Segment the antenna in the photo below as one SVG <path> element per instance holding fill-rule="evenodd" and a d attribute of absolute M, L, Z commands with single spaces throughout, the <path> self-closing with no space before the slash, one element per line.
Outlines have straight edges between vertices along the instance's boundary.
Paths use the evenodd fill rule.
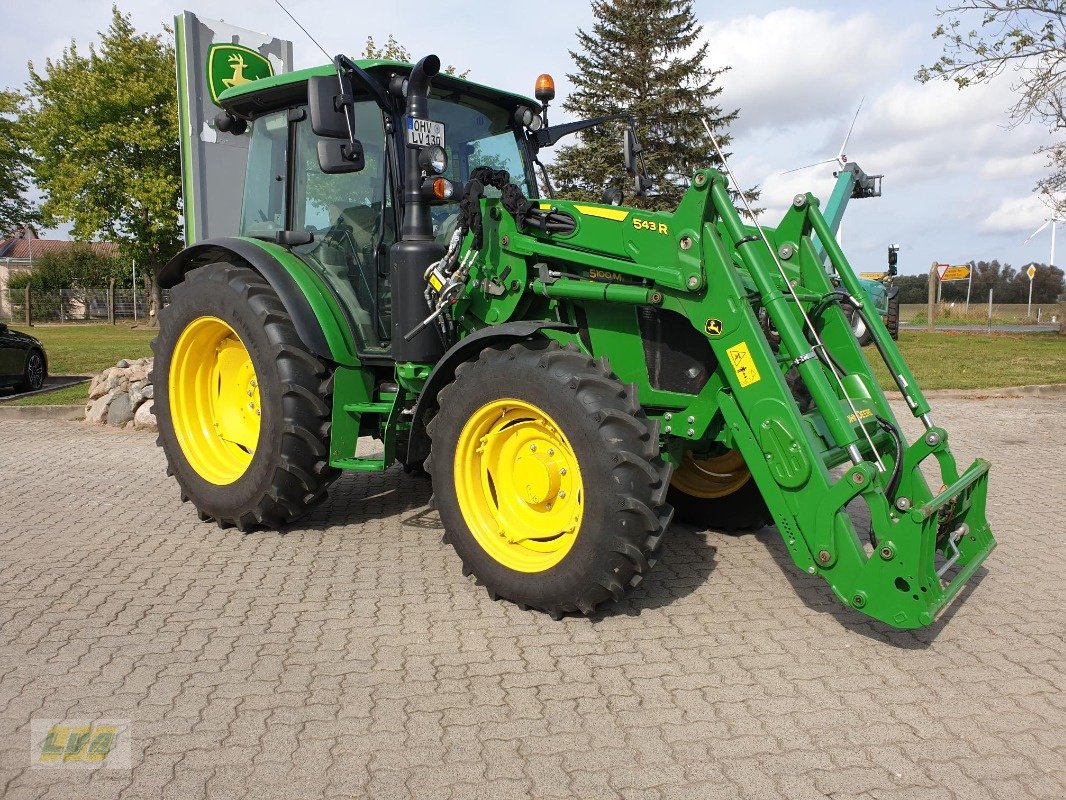
<path fill-rule="evenodd" d="M 276 4 L 300 29 L 323 53 L 330 62 L 334 60 L 325 49 L 293 15 L 279 0 L 275 0 Z"/>

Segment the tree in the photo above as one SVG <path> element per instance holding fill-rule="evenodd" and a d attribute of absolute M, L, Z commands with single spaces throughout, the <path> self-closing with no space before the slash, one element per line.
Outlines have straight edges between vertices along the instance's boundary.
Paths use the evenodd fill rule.
<path fill-rule="evenodd" d="M 17 117 L 22 109 L 22 99 L 19 94 L 9 91 L 0 91 L 0 235 L 11 233 L 35 220 L 34 210 L 25 196 L 29 186 L 31 157 L 28 151 L 24 128 L 19 123 Z"/>
<path fill-rule="evenodd" d="M 399 61 L 409 63 L 414 61 L 409 50 L 396 40 L 397 39 L 390 33 L 384 46 L 378 46 L 372 36 L 368 36 L 364 52 L 364 58 Z M 447 74 L 465 78 L 471 73 L 469 69 L 459 73 L 456 67 L 449 65 L 442 70 Z"/>
<path fill-rule="evenodd" d="M 1061 0 L 964 0 L 937 11 L 942 21 L 933 32 L 933 37 L 942 41 L 943 53 L 933 65 L 921 67 L 915 78 L 924 83 L 935 79 L 952 80 L 962 89 L 973 84 L 985 83 L 1008 71 L 1015 80 L 1016 100 L 1009 113 L 1013 125 L 1035 119 L 1058 133 L 1066 128 L 1066 3 Z M 1039 150 L 1047 155 L 1049 174 L 1034 187 L 1044 194 L 1046 202 L 1058 214 L 1066 213 L 1066 140 L 1060 138 Z M 980 22 L 980 28 L 964 27 L 964 21 L 972 18 Z"/>
<path fill-rule="evenodd" d="M 114 7 L 111 25 L 85 56 L 73 41 L 57 60 L 47 60 L 41 73 L 31 64 L 27 92 L 31 104 L 23 115 L 29 143 L 36 157 L 36 184 L 47 195 L 40 214 L 45 225 L 73 221 L 73 237 L 82 241 L 102 237 L 120 243 L 124 257 L 136 259 L 152 291 L 152 312 L 158 312 L 160 302 L 153 272 L 180 249 L 182 242 L 180 222 L 180 164 L 173 49 L 163 35 L 138 34 L 127 16 Z"/>
<path fill-rule="evenodd" d="M 714 102 L 722 90 L 715 82 L 729 67 L 715 69 L 706 65 L 708 44 L 697 44 L 702 28 L 695 18 L 692 0 L 592 0 L 592 10 L 596 20 L 591 31 L 578 30 L 579 52 L 570 52 L 577 70 L 567 76 L 576 88 L 561 106 L 580 119 L 628 112 L 636 118 L 648 174 L 654 184 L 653 197 L 627 199 L 626 203 L 653 209 L 673 210 L 697 168 L 720 164 L 700 121 L 707 119 L 723 148 L 729 144 L 728 126 L 737 119 L 738 111 L 725 113 Z M 621 152 L 621 124 L 599 126 L 580 133 L 578 143 L 561 147 L 551 171 L 561 195 L 574 199 L 599 200 L 606 186 L 629 192 L 631 182 L 624 173 Z"/>

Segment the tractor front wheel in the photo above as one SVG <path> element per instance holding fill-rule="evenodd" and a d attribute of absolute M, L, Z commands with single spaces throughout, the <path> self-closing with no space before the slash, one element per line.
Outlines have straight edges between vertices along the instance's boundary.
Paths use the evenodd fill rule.
<path fill-rule="evenodd" d="M 190 271 L 172 291 L 172 302 L 160 313 L 160 334 L 153 344 L 155 355 L 153 377 L 160 444 L 167 456 L 168 472 L 177 479 L 183 500 L 191 500 L 203 519 L 245 530 L 257 527 L 278 528 L 292 521 L 320 502 L 338 471 L 328 465 L 328 446 L 331 406 L 331 373 L 327 366 L 306 350 L 276 293 L 260 275 L 249 268 L 217 263 Z"/>
<path fill-rule="evenodd" d="M 545 611 L 554 617 L 573 611 L 589 614 L 603 601 L 620 599 L 628 588 L 636 586 L 654 563 L 672 511 L 664 504 L 670 470 L 661 460 L 656 426 L 647 420 L 632 390 L 619 382 L 605 363 L 553 342 L 532 342 L 483 350 L 478 360 L 460 365 L 454 381 L 439 393 L 439 409 L 428 428 L 433 443 L 426 467 L 433 479 L 435 501 L 449 540 L 462 560 L 465 574 L 473 573 L 492 596 Z"/>

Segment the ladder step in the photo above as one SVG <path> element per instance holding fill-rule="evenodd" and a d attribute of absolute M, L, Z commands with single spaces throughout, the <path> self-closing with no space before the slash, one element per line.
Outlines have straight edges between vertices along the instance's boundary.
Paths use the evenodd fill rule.
<path fill-rule="evenodd" d="M 354 458 L 331 460 L 331 465 L 344 470 L 368 472 L 384 471 L 386 468 L 385 460 L 378 458 L 361 458 L 355 457 Z"/>

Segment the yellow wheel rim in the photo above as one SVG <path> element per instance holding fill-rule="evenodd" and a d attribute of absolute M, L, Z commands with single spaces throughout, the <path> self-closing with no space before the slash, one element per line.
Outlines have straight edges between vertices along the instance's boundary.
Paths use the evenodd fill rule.
<path fill-rule="evenodd" d="M 579 533 L 583 510 L 583 485 L 578 461 L 564 433 L 549 415 L 529 402 L 513 399 L 502 399 L 485 404 L 470 417 L 459 435 L 454 462 L 455 487 L 461 512 L 476 541 L 495 561 L 512 570 L 528 573 L 541 572 L 558 564 L 570 552 Z"/>
<path fill-rule="evenodd" d="M 671 481 L 673 486 L 688 495 L 707 499 L 724 497 L 735 492 L 744 486 L 752 476 L 738 450 L 730 450 L 724 454 L 706 459 L 696 459 L 690 451 L 686 451 L 681 464 L 674 472 Z"/>
<path fill-rule="evenodd" d="M 255 370 L 246 347 L 231 326 L 217 317 L 201 317 L 192 321 L 181 333 L 174 348 L 169 375 L 169 401 L 171 418 L 177 440 L 189 464 L 203 480 L 216 485 L 231 484 L 243 475 L 251 461 L 259 440 L 261 415 L 260 396 Z"/>

